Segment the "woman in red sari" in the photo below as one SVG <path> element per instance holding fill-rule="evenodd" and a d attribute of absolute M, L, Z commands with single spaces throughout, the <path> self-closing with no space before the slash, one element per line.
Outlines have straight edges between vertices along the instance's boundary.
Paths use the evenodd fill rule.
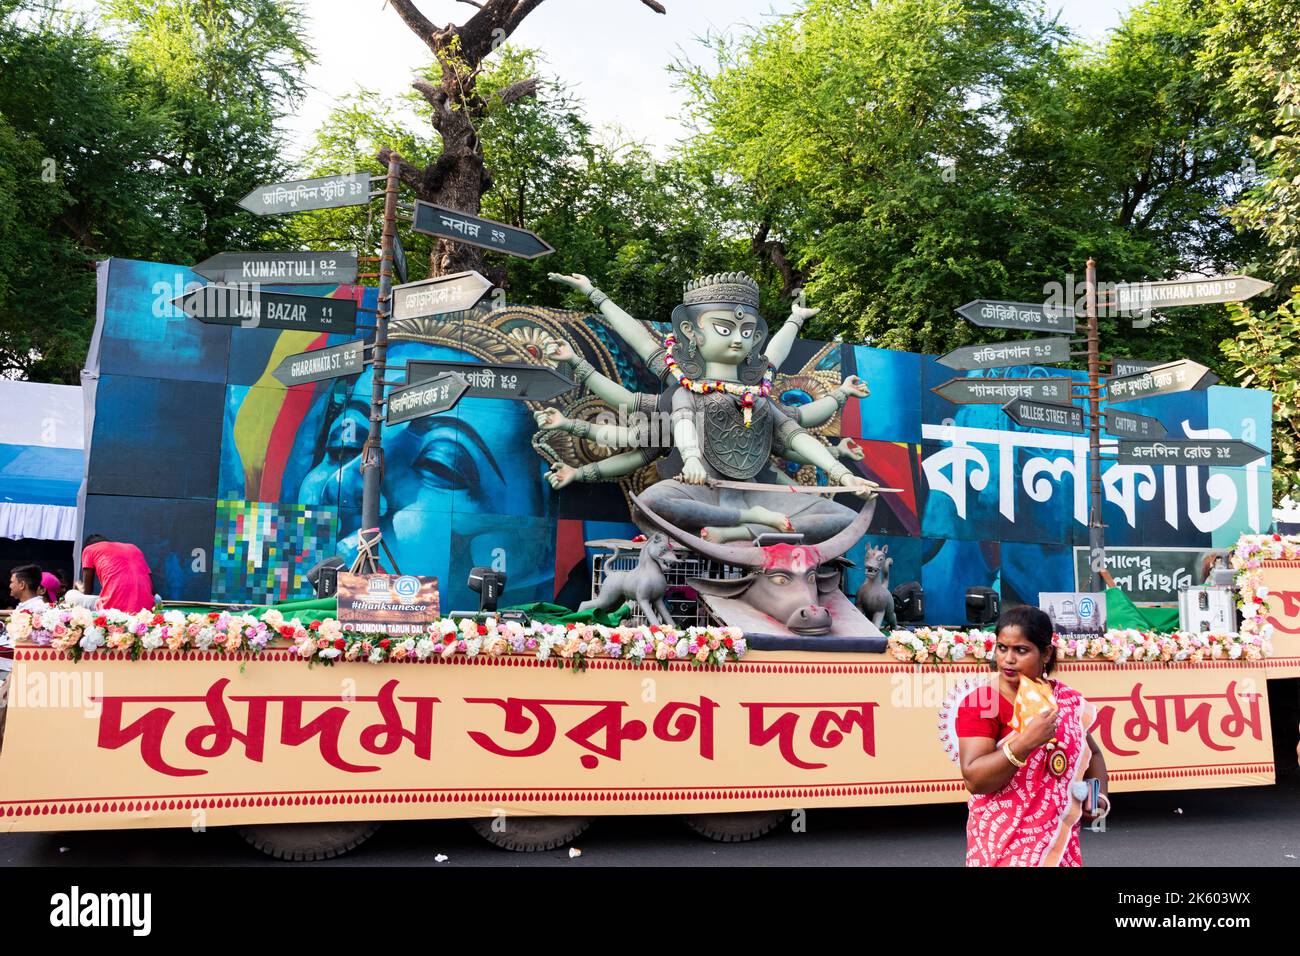
<path fill-rule="evenodd" d="M 956 707 L 955 728 L 962 774 L 969 791 L 967 866 L 1080 866 L 1079 825 L 1097 818 L 1079 797 L 1079 782 L 1096 777 L 1103 795 L 1107 794 L 1107 775 L 1103 756 L 1088 731 L 1095 718 L 1095 708 L 1076 691 L 1057 680 L 1050 681 L 1057 707 L 1055 714 L 1030 718 L 1019 732 L 1012 732 L 1013 706 L 1022 676 L 1043 681 L 1054 669 L 1056 658 L 1050 618 L 1040 609 L 1022 605 L 1006 611 L 998 621 L 994 658 L 996 676 L 967 694 Z"/>

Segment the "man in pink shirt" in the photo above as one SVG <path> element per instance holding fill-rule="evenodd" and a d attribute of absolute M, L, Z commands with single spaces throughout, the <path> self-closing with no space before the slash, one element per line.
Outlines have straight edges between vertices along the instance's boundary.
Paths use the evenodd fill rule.
<path fill-rule="evenodd" d="M 81 563 L 83 568 L 82 585 L 85 594 L 93 594 L 97 583 L 100 588 L 99 609 L 115 609 L 130 613 L 153 608 L 155 604 L 154 592 L 150 569 L 140 549 L 130 543 L 109 541 L 101 535 L 90 535 L 84 541 Z"/>

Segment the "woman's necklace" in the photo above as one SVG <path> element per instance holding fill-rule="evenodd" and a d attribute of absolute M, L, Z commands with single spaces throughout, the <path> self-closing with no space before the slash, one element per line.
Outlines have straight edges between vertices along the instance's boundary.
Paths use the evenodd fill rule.
<path fill-rule="evenodd" d="M 756 397 L 767 397 L 772 393 L 774 370 L 769 363 L 760 383 L 756 385 L 749 385 L 717 379 L 709 380 L 697 380 L 689 378 L 681 371 L 672 353 L 677 343 L 674 336 L 668 335 L 664 343 L 667 350 L 666 365 L 678 383 L 683 387 L 696 394 L 706 394 L 720 391 L 739 396 L 743 414 L 743 423 L 746 428 L 750 427 L 752 419 L 752 410 Z"/>

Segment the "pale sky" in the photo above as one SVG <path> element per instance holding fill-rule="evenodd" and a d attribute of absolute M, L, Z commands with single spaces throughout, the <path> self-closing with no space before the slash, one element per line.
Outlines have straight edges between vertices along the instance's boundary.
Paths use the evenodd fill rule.
<path fill-rule="evenodd" d="M 668 15 L 658 15 L 636 0 L 545 0 L 510 39 L 516 45 L 542 49 L 550 72 L 566 80 L 585 107 L 589 123 L 598 129 L 615 125 L 662 152 L 684 133 L 676 119 L 682 102 L 664 68 L 684 51 L 693 61 L 706 62 L 707 52 L 694 38 L 710 30 L 725 31 L 761 24 L 772 11 L 783 14 L 799 7 L 799 0 L 662 0 Z M 313 25 L 311 39 L 318 61 L 307 77 L 311 90 L 300 111 L 285 122 L 294 144 L 303 148 L 337 97 L 363 86 L 389 96 L 407 91 L 413 71 L 429 61 L 431 54 L 383 0 L 304 0 Z M 1122 11 L 1133 5 L 1127 0 L 1052 0 L 1047 8 L 1061 11 L 1061 21 L 1086 38 L 1097 39 L 1118 23 Z M 475 9 L 456 0 L 421 0 L 419 7 L 434 23 L 463 22 Z"/>

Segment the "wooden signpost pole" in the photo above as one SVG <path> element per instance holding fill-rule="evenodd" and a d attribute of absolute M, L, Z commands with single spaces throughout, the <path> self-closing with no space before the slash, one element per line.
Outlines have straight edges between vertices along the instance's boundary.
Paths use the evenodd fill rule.
<path fill-rule="evenodd" d="M 1090 511 L 1089 532 L 1089 591 L 1102 590 L 1101 573 L 1105 567 L 1105 551 L 1100 450 L 1101 417 L 1100 402 L 1100 356 L 1097 296 L 1097 273 L 1095 259 L 1089 258 L 1086 268 L 1085 285 L 1085 303 L 1087 327 L 1088 415 Z"/>
<path fill-rule="evenodd" d="M 399 180 L 401 157 L 392 152 L 388 166 L 384 194 L 384 208 L 377 319 L 372 357 L 372 389 L 369 428 L 362 459 L 363 486 L 362 509 L 362 535 L 379 527 L 380 490 L 384 466 L 382 442 L 382 431 L 385 417 L 384 408 L 389 317 L 391 308 Z"/>

